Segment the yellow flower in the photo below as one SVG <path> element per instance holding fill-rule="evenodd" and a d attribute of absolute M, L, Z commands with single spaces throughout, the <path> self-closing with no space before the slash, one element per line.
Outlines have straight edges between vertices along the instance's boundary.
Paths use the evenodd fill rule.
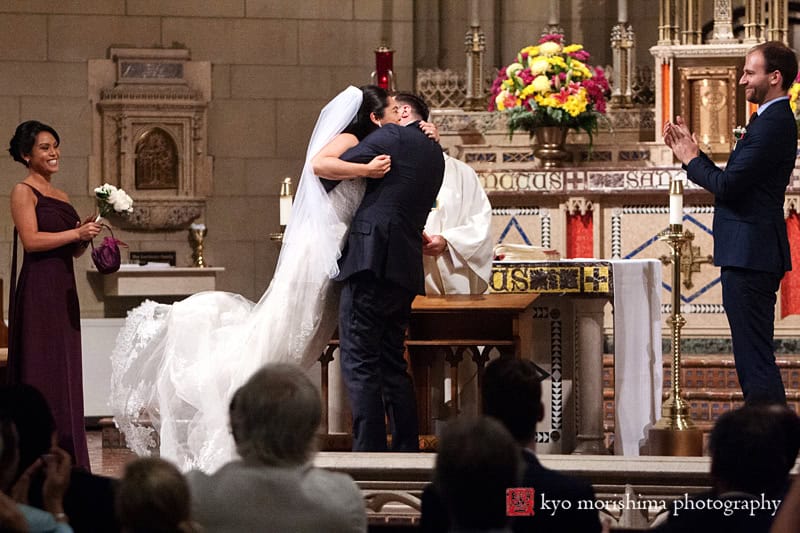
<path fill-rule="evenodd" d="M 528 46 L 520 50 L 520 56 L 525 53 L 527 52 L 529 58 L 530 57 L 534 57 L 539 55 L 539 47 L 537 46 Z"/>
<path fill-rule="evenodd" d="M 800 97 L 800 83 L 796 82 L 792 84 L 789 90 L 790 101 L 790 105 L 793 112 L 797 114 L 798 107 L 797 102 Z"/>
<path fill-rule="evenodd" d="M 564 46 L 563 52 L 566 54 L 573 53 L 579 51 L 583 49 L 583 46 L 579 44 L 572 44 L 565 47 Z"/>
<path fill-rule="evenodd" d="M 536 91 L 533 85 L 527 85 L 519 94 L 519 96 L 521 100 L 525 100 L 526 99 L 534 93 L 536 92 Z"/>
<path fill-rule="evenodd" d="M 587 95 L 585 89 L 581 88 L 576 95 L 571 95 L 563 105 L 563 109 L 568 112 L 571 116 L 575 117 L 584 112 L 588 106 Z"/>
<path fill-rule="evenodd" d="M 548 59 L 540 56 L 533 59 L 530 65 L 531 75 L 537 76 L 546 72 L 550 64 Z"/>
<path fill-rule="evenodd" d="M 550 91 L 551 87 L 550 80 L 547 76 L 540 75 L 532 80 L 531 85 L 536 92 L 546 92 Z"/>
<path fill-rule="evenodd" d="M 548 62 L 553 66 L 560 69 L 567 70 L 568 67 L 563 57 L 559 56 L 548 57 Z"/>
<path fill-rule="evenodd" d="M 575 71 L 572 75 L 573 78 L 581 77 L 582 78 L 587 79 L 592 77 L 592 73 L 585 64 L 578 60 L 572 59 L 570 67 Z"/>
<path fill-rule="evenodd" d="M 555 42 L 547 41 L 539 45 L 539 50 L 541 54 L 547 56 L 551 56 L 557 54 L 561 52 L 561 45 Z"/>

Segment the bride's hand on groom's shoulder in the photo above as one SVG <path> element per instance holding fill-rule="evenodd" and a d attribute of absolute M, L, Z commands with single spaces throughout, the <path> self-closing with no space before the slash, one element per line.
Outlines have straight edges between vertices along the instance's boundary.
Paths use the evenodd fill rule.
<path fill-rule="evenodd" d="M 388 155 L 379 155 L 374 158 L 368 163 L 366 164 L 367 170 L 366 177 L 373 178 L 381 178 L 391 169 L 391 157 Z"/>
<path fill-rule="evenodd" d="M 420 129 L 430 138 L 438 143 L 440 139 L 438 128 L 434 123 L 421 120 L 419 124 Z"/>

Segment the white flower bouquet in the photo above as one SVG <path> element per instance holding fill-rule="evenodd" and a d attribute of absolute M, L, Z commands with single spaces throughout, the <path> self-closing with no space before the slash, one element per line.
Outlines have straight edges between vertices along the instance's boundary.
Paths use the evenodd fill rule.
<path fill-rule="evenodd" d="M 95 219 L 98 221 L 112 213 L 127 214 L 133 212 L 133 199 L 123 190 L 105 182 L 102 186 L 95 188 L 95 194 L 99 211 L 99 216 Z"/>

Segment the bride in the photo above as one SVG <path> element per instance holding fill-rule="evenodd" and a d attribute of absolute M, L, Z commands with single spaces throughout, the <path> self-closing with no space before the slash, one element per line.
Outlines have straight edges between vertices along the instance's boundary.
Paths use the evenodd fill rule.
<path fill-rule="evenodd" d="M 110 403 L 116 424 L 126 437 L 127 445 L 139 455 L 148 455 L 160 447 L 160 455 L 175 462 L 183 470 L 195 468 L 210 472 L 234 457 L 234 444 L 228 429 L 228 402 L 234 391 L 266 362 L 294 362 L 307 368 L 314 364 L 335 330 L 337 319 L 338 293 L 331 279 L 339 272 L 337 262 L 353 215 L 364 195 L 365 181 L 356 177 L 381 178 L 390 169 L 390 156 L 378 156 L 367 164 L 345 163 L 337 157 L 383 123 L 399 122 L 399 111 L 385 91 L 372 85 L 360 89 L 350 86 L 323 107 L 311 137 L 299 185 L 274 277 L 258 303 L 254 304 L 240 295 L 218 291 L 199 293 L 170 306 L 147 301 L 130 311 L 112 354 L 112 378 Z M 329 194 L 319 176 L 341 181 Z"/>

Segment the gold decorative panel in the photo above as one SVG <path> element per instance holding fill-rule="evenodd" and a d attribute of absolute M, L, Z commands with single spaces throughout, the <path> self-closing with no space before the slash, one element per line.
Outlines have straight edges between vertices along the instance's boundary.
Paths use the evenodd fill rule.
<path fill-rule="evenodd" d="M 725 156 L 730 153 L 733 142 L 732 130 L 736 125 L 736 100 L 737 70 L 735 66 L 725 67 L 679 67 L 680 82 L 679 107 L 684 120 L 697 136 L 701 149 L 713 156 Z"/>

